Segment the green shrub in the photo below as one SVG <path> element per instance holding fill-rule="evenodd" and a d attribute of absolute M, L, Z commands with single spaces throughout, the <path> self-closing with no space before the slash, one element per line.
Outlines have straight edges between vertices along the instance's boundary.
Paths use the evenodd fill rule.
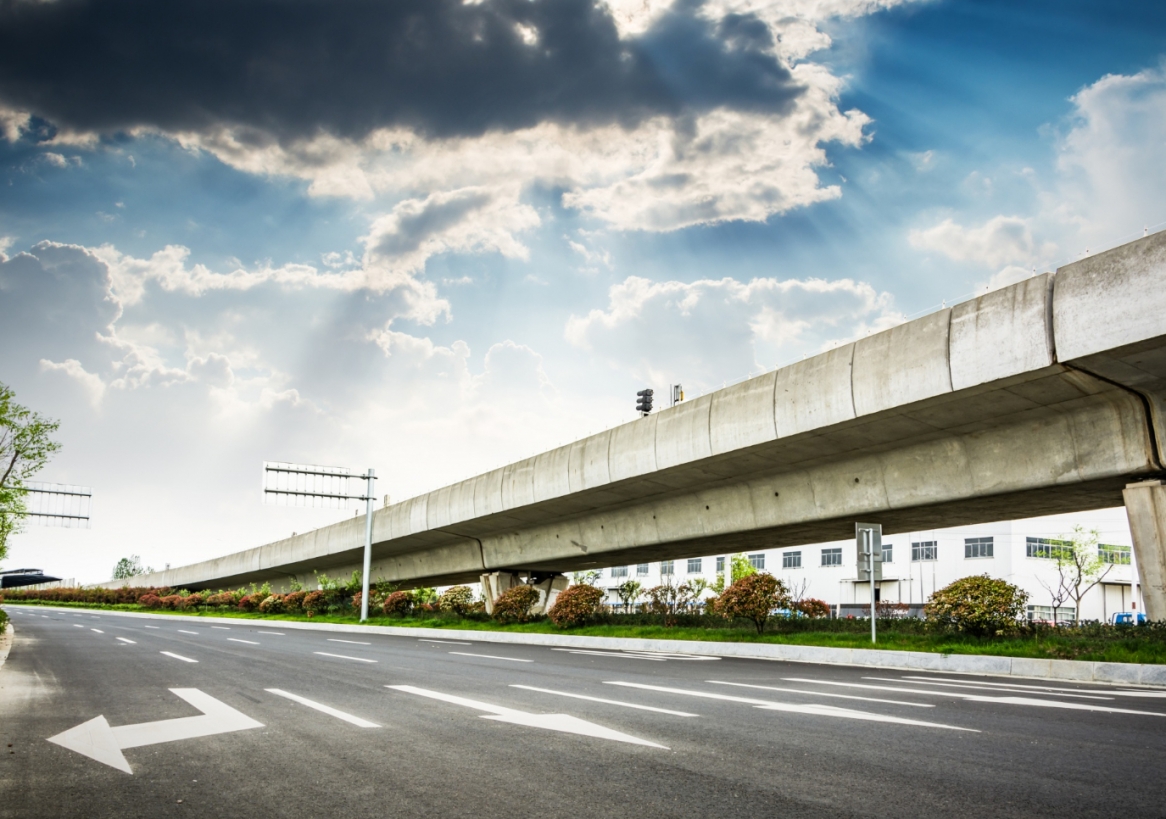
<path fill-rule="evenodd" d="M 179 608 L 183 601 L 183 598 L 177 594 L 172 594 L 161 598 L 161 605 L 163 609 L 174 610 Z"/>
<path fill-rule="evenodd" d="M 139 597 L 138 604 L 147 609 L 155 609 L 162 608 L 162 601 L 156 594 L 148 593 Z"/>
<path fill-rule="evenodd" d="M 283 595 L 272 594 L 259 603 L 258 609 L 261 613 L 268 614 L 273 614 L 280 613 L 284 610 Z"/>
<path fill-rule="evenodd" d="M 386 597 L 382 606 L 383 613 L 387 616 L 397 615 L 402 616 L 408 615 L 412 611 L 414 604 L 414 598 L 412 592 L 408 591 L 396 591 L 391 593 Z"/>
<path fill-rule="evenodd" d="M 192 593 L 183 597 L 178 605 L 179 608 L 184 610 L 189 609 L 195 609 L 204 602 L 202 594 Z"/>
<path fill-rule="evenodd" d="M 500 622 L 507 622 L 511 621 L 524 622 L 530 618 L 530 609 L 539 601 L 539 593 L 534 587 L 527 585 L 517 585 L 505 591 L 493 602 L 493 617 Z"/>
<path fill-rule="evenodd" d="M 977 575 L 959 579 L 932 594 L 923 610 L 932 628 L 955 630 L 978 636 L 1003 635 L 1016 630 L 1029 597 L 1028 593 L 1005 581 L 984 575 Z"/>
<path fill-rule="evenodd" d="M 252 612 L 256 610 L 260 604 L 266 597 L 261 597 L 257 594 L 248 594 L 239 599 L 237 604 L 237 608 L 243 611 Z"/>
<path fill-rule="evenodd" d="M 440 611 L 451 612 L 461 616 L 467 613 L 474 602 L 473 591 L 468 586 L 458 585 L 448 589 L 439 597 L 438 604 Z"/>
<path fill-rule="evenodd" d="M 760 572 L 740 578 L 721 594 L 716 603 L 716 612 L 729 619 L 744 618 L 753 622 L 759 635 L 763 632 L 765 625 L 774 609 L 789 607 L 790 603 L 787 589 L 781 581 L 769 574 Z"/>
<path fill-rule="evenodd" d="M 548 616 L 557 627 L 566 628 L 581 625 L 591 619 L 599 612 L 604 596 L 603 591 L 590 585 L 574 585 L 559 594 L 554 604 L 548 612 Z"/>
<path fill-rule="evenodd" d="M 325 610 L 327 606 L 327 601 L 325 592 L 318 590 L 307 593 L 303 599 L 301 605 L 303 609 L 310 617 Z"/>
<path fill-rule="evenodd" d="M 303 610 L 303 603 L 307 593 L 301 590 L 295 590 L 283 596 L 284 611 L 297 613 Z"/>
<path fill-rule="evenodd" d="M 811 598 L 807 598 L 792 604 L 791 608 L 811 618 L 820 618 L 829 617 L 831 610 L 829 605 L 820 599 Z"/>

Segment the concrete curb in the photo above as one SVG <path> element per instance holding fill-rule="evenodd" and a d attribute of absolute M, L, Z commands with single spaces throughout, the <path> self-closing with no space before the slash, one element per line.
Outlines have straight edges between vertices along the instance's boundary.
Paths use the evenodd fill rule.
<path fill-rule="evenodd" d="M 14 635 L 14 630 L 12 622 L 8 622 L 3 632 L 0 632 L 0 671 L 2 669 L 12 646 Z"/>
<path fill-rule="evenodd" d="M 265 621 L 224 617 L 200 617 L 181 615 L 161 615 L 176 622 L 217 622 L 344 633 L 372 633 L 390 636 L 458 639 L 478 642 L 629 651 L 644 651 L 779 661 L 1034 679 L 1166 687 L 1166 665 L 1092 662 L 867 649 L 849 649 L 764 643 L 747 643 L 598 637 L 561 634 L 535 634 L 451 629 L 369 626 L 277 620 Z M 40 606 L 27 606 L 31 609 L 48 608 L 113 616 L 148 618 L 160 616 L 147 613 Z M 6 602 L 5 607 L 21 607 Z"/>

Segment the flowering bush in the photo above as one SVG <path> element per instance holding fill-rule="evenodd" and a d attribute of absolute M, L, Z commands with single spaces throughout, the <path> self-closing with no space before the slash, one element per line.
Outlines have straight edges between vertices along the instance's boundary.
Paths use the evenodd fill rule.
<path fill-rule="evenodd" d="M 716 612 L 722 616 L 731 619 L 738 617 L 751 620 L 761 635 L 772 611 L 778 608 L 788 608 L 790 604 L 786 587 L 781 581 L 769 574 L 760 572 L 740 578 L 724 591 L 716 603 Z"/>
<path fill-rule="evenodd" d="M 172 595 L 168 595 L 160 599 L 161 607 L 165 609 L 172 610 L 179 608 L 183 602 L 183 598 L 179 595 L 176 594 Z"/>
<path fill-rule="evenodd" d="M 283 595 L 274 594 L 267 597 L 259 604 L 258 609 L 261 613 L 270 614 L 281 613 L 284 609 Z"/>
<path fill-rule="evenodd" d="M 830 613 L 830 606 L 822 600 L 813 598 L 807 598 L 792 604 L 792 608 L 811 618 L 829 617 Z"/>
<path fill-rule="evenodd" d="M 307 593 L 303 591 L 293 591 L 283 596 L 283 604 L 285 611 L 292 612 L 298 612 L 302 610 L 302 605 Z"/>
<path fill-rule="evenodd" d="M 382 608 L 384 615 L 398 615 L 403 616 L 409 614 L 413 608 L 414 602 L 413 594 L 409 591 L 397 591 L 390 593 L 385 599 Z"/>
<path fill-rule="evenodd" d="M 514 621 L 523 622 L 530 618 L 530 609 L 539 601 L 539 593 L 534 587 L 527 585 L 517 585 L 505 591 L 493 602 L 493 617 L 501 622 Z"/>
<path fill-rule="evenodd" d="M 245 595 L 237 602 L 237 608 L 243 611 L 252 612 L 256 610 L 265 597 L 258 595 Z"/>
<path fill-rule="evenodd" d="M 326 596 L 323 591 L 316 590 L 307 593 L 303 599 L 301 605 L 303 609 L 310 616 L 317 614 L 326 609 L 327 603 Z"/>
<path fill-rule="evenodd" d="M 1028 602 L 1028 593 L 1005 581 L 983 575 L 962 578 L 933 593 L 924 608 L 925 615 L 933 627 L 956 630 L 979 636 L 1002 635 L 1016 628 Z"/>
<path fill-rule="evenodd" d="M 208 606 L 212 606 L 219 607 L 236 605 L 236 599 L 234 594 L 230 592 L 222 592 L 208 596 L 205 601 Z"/>
<path fill-rule="evenodd" d="M 178 604 L 178 608 L 183 609 L 193 609 L 203 604 L 203 596 L 197 593 L 193 593 L 181 599 Z"/>
<path fill-rule="evenodd" d="M 556 626 L 563 628 L 580 625 L 597 614 L 605 594 L 599 589 L 589 585 L 574 585 L 559 594 L 554 604 L 548 612 L 548 616 Z"/>
<path fill-rule="evenodd" d="M 147 609 L 157 609 L 162 607 L 162 601 L 156 594 L 148 593 L 139 597 L 138 604 Z"/>
<path fill-rule="evenodd" d="M 438 601 L 438 605 L 441 611 L 450 612 L 460 615 L 466 614 L 474 602 L 472 590 L 468 586 L 460 585 L 451 587 L 442 594 Z"/>

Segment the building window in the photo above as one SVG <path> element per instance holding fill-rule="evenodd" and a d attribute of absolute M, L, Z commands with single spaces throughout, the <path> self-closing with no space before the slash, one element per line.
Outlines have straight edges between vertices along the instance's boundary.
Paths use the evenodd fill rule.
<path fill-rule="evenodd" d="M 628 566 L 620 566 L 618 567 L 612 567 L 611 572 L 611 578 L 626 578 L 628 575 Z"/>
<path fill-rule="evenodd" d="M 937 542 L 933 541 L 912 543 L 911 548 L 911 560 L 914 562 L 927 561 L 937 561 Z"/>
<path fill-rule="evenodd" d="M 696 558 L 694 559 L 688 559 L 687 564 L 687 573 L 692 574 L 698 574 L 702 572 L 702 558 Z"/>
<path fill-rule="evenodd" d="M 988 558 L 993 557 L 994 551 L 994 543 L 992 537 L 981 537 L 977 538 L 965 538 L 965 559 L 978 558 Z"/>
<path fill-rule="evenodd" d="M 1030 605 L 1027 608 L 1028 622 L 1054 623 L 1054 610 L 1052 606 Z M 1056 608 L 1056 623 L 1072 623 L 1075 619 L 1075 607 L 1064 606 Z"/>
<path fill-rule="evenodd" d="M 649 564 L 637 564 L 637 572 L 636 572 L 638 576 L 645 576 L 649 574 Z"/>
<path fill-rule="evenodd" d="M 821 566 L 842 566 L 842 548 L 825 548 L 821 550 Z"/>
<path fill-rule="evenodd" d="M 749 554 L 748 559 L 752 567 L 757 570 L 765 570 L 765 553 Z"/>
<path fill-rule="evenodd" d="M 674 574 L 674 561 L 670 560 L 666 561 L 661 561 L 660 566 L 660 574 L 663 576 L 669 576 Z"/>
<path fill-rule="evenodd" d="M 1069 546 L 1065 541 L 1041 538 L 1026 537 L 1026 556 L 1030 558 L 1053 559 L 1057 558 L 1059 552 Z"/>
<path fill-rule="evenodd" d="M 1098 549 L 1098 554 L 1100 559 L 1103 563 L 1128 565 L 1131 561 L 1131 547 L 1127 546 L 1103 544 L 1099 544 Z"/>
<path fill-rule="evenodd" d="M 800 551 L 788 551 L 782 553 L 782 568 L 787 569 L 802 568 L 802 555 Z"/>
<path fill-rule="evenodd" d="M 724 572 L 725 557 L 717 557 L 715 565 L 716 567 L 716 571 L 719 575 Z"/>
<path fill-rule="evenodd" d="M 888 543 L 886 544 L 882 544 L 881 548 L 882 552 L 882 563 L 893 563 L 893 544 Z"/>

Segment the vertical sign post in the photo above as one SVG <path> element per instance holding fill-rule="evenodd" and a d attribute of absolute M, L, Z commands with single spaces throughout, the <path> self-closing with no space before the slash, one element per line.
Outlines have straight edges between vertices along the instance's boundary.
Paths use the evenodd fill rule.
<path fill-rule="evenodd" d="M 361 622 L 368 620 L 368 611 L 371 565 L 371 544 L 375 471 L 370 467 L 364 475 L 351 473 L 347 468 L 314 466 L 273 462 L 264 462 L 264 501 L 284 505 L 323 506 L 327 508 L 343 508 L 347 502 L 364 500 L 366 504 L 365 539 L 363 557 Z M 364 494 L 352 494 L 349 490 L 349 480 L 365 479 Z"/>
<path fill-rule="evenodd" d="M 869 580 L 871 589 L 870 612 L 872 644 L 877 642 L 876 611 L 876 585 L 882 578 L 881 524 L 856 523 L 856 536 L 858 572 L 858 580 Z"/>

